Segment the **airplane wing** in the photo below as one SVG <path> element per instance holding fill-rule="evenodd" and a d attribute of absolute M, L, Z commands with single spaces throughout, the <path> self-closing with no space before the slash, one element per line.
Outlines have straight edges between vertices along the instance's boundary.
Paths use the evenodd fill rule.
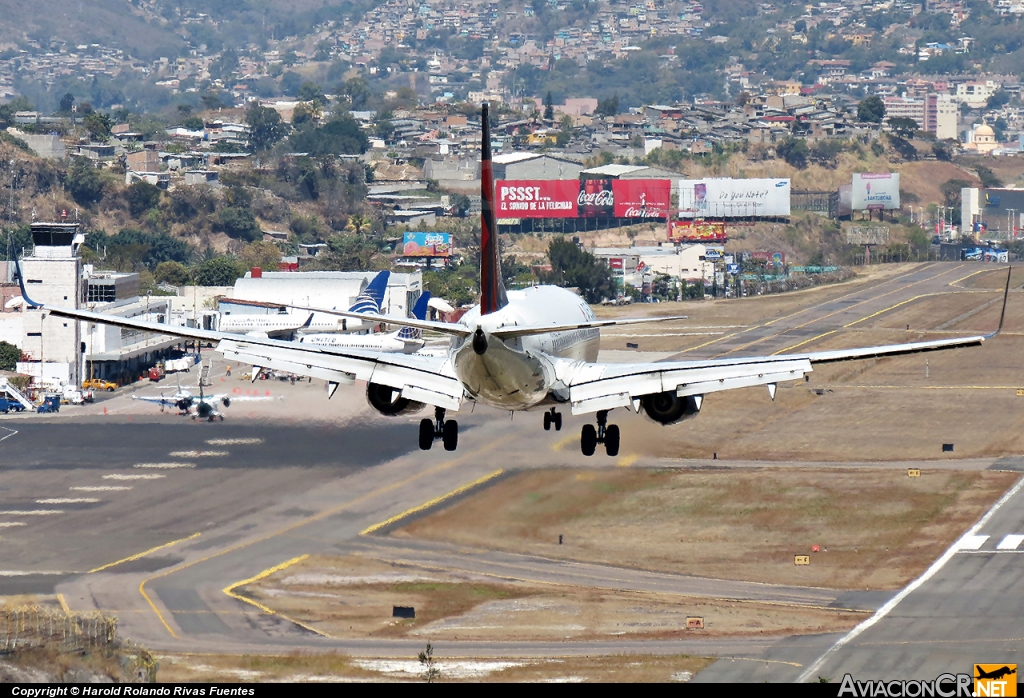
<path fill-rule="evenodd" d="M 159 404 L 166 406 L 174 406 L 177 404 L 177 400 L 161 396 L 139 396 L 133 395 L 131 399 Z"/>
<path fill-rule="evenodd" d="M 447 356 L 418 356 L 414 354 L 388 353 L 355 350 L 191 328 L 137 320 L 89 311 L 45 305 L 31 300 L 22 286 L 22 293 L 28 306 L 62 317 L 214 343 L 218 351 L 228 358 L 260 367 L 323 379 L 331 384 L 331 396 L 339 384 L 351 384 L 357 379 L 389 387 L 398 392 L 399 397 L 454 411 L 458 410 L 464 398 L 464 388 L 456 376 Z"/>
<path fill-rule="evenodd" d="M 564 364 L 556 369 L 564 385 L 568 387 L 568 397 L 574 415 L 630 406 L 639 411 L 641 397 L 669 392 L 681 397 L 695 397 L 699 402 L 706 393 L 766 384 L 773 400 L 777 382 L 799 379 L 814 369 L 812 365 L 870 358 L 902 355 L 978 345 L 999 334 L 1003 327 L 1010 280 L 1008 273 L 999 325 L 995 332 L 990 334 L 907 343 L 796 354 L 787 354 L 759 357 L 631 364 L 613 363 L 580 363 Z"/>

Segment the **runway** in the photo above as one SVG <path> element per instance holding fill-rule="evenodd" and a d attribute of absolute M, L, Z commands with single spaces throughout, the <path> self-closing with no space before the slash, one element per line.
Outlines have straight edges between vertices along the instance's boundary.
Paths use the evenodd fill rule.
<path fill-rule="evenodd" d="M 372 553 L 377 558 L 507 579 L 598 588 L 857 609 L 867 618 L 890 602 L 894 594 L 775 586 L 717 580 L 392 539 L 365 530 L 496 473 L 551 466 L 614 467 L 617 462 L 580 456 L 574 421 L 561 433 L 541 431 L 539 414 L 510 415 L 480 408 L 457 415 L 462 428 L 458 452 L 416 451 L 416 416 L 387 420 L 362 407 L 347 407 L 344 416 L 319 423 L 311 415 L 336 409 L 338 401 L 362 405 L 362 391 L 356 386 L 329 402 L 319 390 L 304 398 L 301 415 L 288 402 L 272 407 L 280 417 L 251 419 L 228 412 L 224 424 L 197 424 L 169 415 L 119 413 L 123 395 L 109 401 L 110 415 L 6 418 L 0 424 L 17 432 L 0 441 L 0 594 L 56 594 L 74 611 L 101 610 L 118 614 L 120 634 L 155 650 L 230 652 L 336 649 L 363 656 L 414 656 L 423 646 L 420 640 L 343 640 L 328 638 L 232 597 L 224 590 L 304 554 Z M 820 675 L 832 677 L 851 670 L 857 678 L 925 678 L 934 667 L 1019 658 L 1023 639 L 1012 627 L 1021 610 L 1021 550 L 998 549 L 1008 535 L 1024 535 L 1024 509 L 1018 492 L 975 534 L 988 536 L 976 549 L 956 551 L 941 569 L 868 628 L 827 655 L 843 636 L 541 642 L 436 642 L 446 656 L 528 657 L 610 653 L 680 653 L 723 657 L 694 680 L 793 681 L 820 661 Z M 940 291 L 977 267 L 951 263 L 924 265 L 834 300 L 719 337 L 677 358 L 770 353 L 799 344 L 925 294 Z M 633 461 L 633 467 L 724 467 L 724 461 Z M 1019 462 L 992 457 L 942 467 L 1020 469 Z M 905 468 L 905 462 L 873 466 Z M 728 467 L 765 467 L 755 462 Z"/>

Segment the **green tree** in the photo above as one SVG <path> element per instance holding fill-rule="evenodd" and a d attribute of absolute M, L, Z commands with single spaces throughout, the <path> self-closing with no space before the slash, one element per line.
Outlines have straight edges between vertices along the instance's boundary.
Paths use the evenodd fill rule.
<path fill-rule="evenodd" d="M 255 241 L 261 237 L 262 233 L 250 209 L 236 206 L 228 206 L 217 213 L 217 227 L 231 238 L 249 241 Z"/>
<path fill-rule="evenodd" d="M 75 157 L 69 169 L 65 182 L 66 188 L 76 202 L 84 206 L 90 206 L 102 200 L 105 186 L 103 181 L 92 162 L 83 157 Z"/>
<path fill-rule="evenodd" d="M 159 263 L 154 270 L 153 273 L 156 282 L 169 284 L 175 286 L 182 286 L 190 283 L 192 277 L 188 268 L 179 262 L 169 260 Z"/>
<path fill-rule="evenodd" d="M 378 253 L 378 248 L 363 235 L 359 234 L 344 234 L 331 237 L 327 241 L 328 248 L 315 259 L 315 266 L 324 269 L 343 271 L 355 271 L 371 269 L 373 259 Z"/>
<path fill-rule="evenodd" d="M 327 100 L 320 85 L 310 81 L 307 81 L 302 83 L 298 90 L 296 95 L 297 99 L 303 102 L 315 102 L 322 106 L 326 104 Z"/>
<path fill-rule="evenodd" d="M 776 150 L 777 154 L 793 167 L 798 169 L 802 169 L 806 167 L 808 158 L 809 150 L 804 139 L 789 137 L 778 144 Z"/>
<path fill-rule="evenodd" d="M 357 121 L 348 112 L 335 116 L 322 126 L 304 128 L 294 134 L 290 140 L 294 151 L 307 153 L 314 158 L 326 155 L 363 154 L 369 146 L 369 140 Z"/>
<path fill-rule="evenodd" d="M 433 649 L 432 644 L 428 642 L 425 650 L 419 653 L 418 658 L 421 665 L 424 669 L 424 680 L 428 683 L 433 683 L 440 675 L 440 670 L 436 665 L 433 655 Z"/>
<path fill-rule="evenodd" d="M 191 131 L 201 131 L 204 129 L 205 125 L 202 119 L 196 116 L 188 116 L 183 122 L 183 127 Z"/>
<path fill-rule="evenodd" d="M 454 270 L 446 269 L 428 270 L 423 273 L 423 280 L 424 288 L 430 291 L 432 295 L 446 300 L 456 307 L 471 303 L 476 300 L 478 292 L 472 280 Z M 471 268 L 470 273 L 476 271 Z"/>
<path fill-rule="evenodd" d="M 195 271 L 196 284 L 202 286 L 226 286 L 233 285 L 236 279 L 244 276 L 246 269 L 236 258 L 226 257 L 218 257 L 205 261 L 198 266 Z"/>
<path fill-rule="evenodd" d="M 543 119 L 550 121 L 554 119 L 554 112 L 552 95 L 551 91 L 548 91 L 545 98 L 544 103 L 544 110 Z"/>
<path fill-rule="evenodd" d="M 349 102 L 349 109 L 357 111 L 367 109 L 372 98 L 373 94 L 366 81 L 358 77 L 354 77 L 346 81 L 338 90 L 339 93 L 347 97 Z"/>
<path fill-rule="evenodd" d="M 138 217 L 158 205 L 161 193 L 159 189 L 155 186 L 143 181 L 135 181 L 124 191 L 124 196 L 132 216 Z"/>
<path fill-rule="evenodd" d="M 857 114 L 860 121 L 874 123 L 882 123 L 885 116 L 885 106 L 880 97 L 872 95 L 859 102 Z"/>
<path fill-rule="evenodd" d="M 267 107 L 263 107 L 254 102 L 246 112 L 245 120 L 250 127 L 249 143 L 255 152 L 265 151 L 283 139 L 287 134 L 287 127 L 282 121 L 279 113 L 274 109 Z"/>
<path fill-rule="evenodd" d="M 944 139 L 944 140 L 933 142 L 932 149 L 937 160 L 944 161 L 951 161 L 956 152 L 957 145 L 955 140 L 951 139 Z"/>
<path fill-rule="evenodd" d="M 0 370 L 9 371 L 15 371 L 17 362 L 21 360 L 21 350 L 16 346 L 5 341 L 0 341 Z"/>
<path fill-rule="evenodd" d="M 105 141 L 109 138 L 113 124 L 109 116 L 94 111 L 87 114 L 83 119 L 83 123 L 88 131 L 92 139 L 98 141 Z"/>
<path fill-rule="evenodd" d="M 603 100 L 599 100 L 598 105 L 595 111 L 595 115 L 604 116 L 615 116 L 619 111 L 619 97 L 617 93 L 614 96 Z"/>
<path fill-rule="evenodd" d="M 575 287 L 588 302 L 595 303 L 614 295 L 613 284 L 609 268 L 573 242 L 559 237 L 550 243 L 548 253 L 553 271 L 548 275 L 547 282 L 566 287 Z"/>
<path fill-rule="evenodd" d="M 886 121 L 893 133 L 903 138 L 911 138 L 919 128 L 919 124 L 914 119 L 906 117 L 893 117 Z"/>
<path fill-rule="evenodd" d="M 972 181 L 956 178 L 952 178 L 943 183 L 940 187 L 940 191 L 943 196 L 945 206 L 953 208 L 959 211 L 961 204 L 961 189 L 972 187 Z"/>
<path fill-rule="evenodd" d="M 58 113 L 64 115 L 70 115 L 75 101 L 75 96 L 68 91 L 61 99 L 59 103 Z"/>

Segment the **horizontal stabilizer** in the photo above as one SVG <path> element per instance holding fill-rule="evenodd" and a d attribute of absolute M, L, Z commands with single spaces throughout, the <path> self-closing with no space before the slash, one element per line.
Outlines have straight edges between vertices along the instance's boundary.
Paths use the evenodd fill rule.
<path fill-rule="evenodd" d="M 444 334 L 465 337 L 471 335 L 473 331 L 463 325 L 410 318 L 400 318 L 400 317 L 367 312 L 356 313 L 332 309 L 325 309 L 296 306 L 290 306 L 297 309 L 317 313 L 321 313 L 364 320 L 374 323 L 382 323 L 438 332 Z"/>

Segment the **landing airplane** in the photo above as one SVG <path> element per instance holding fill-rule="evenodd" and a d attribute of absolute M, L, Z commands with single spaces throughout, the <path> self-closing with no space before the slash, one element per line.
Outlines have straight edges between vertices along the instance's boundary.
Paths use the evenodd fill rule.
<path fill-rule="evenodd" d="M 1009 286 L 1008 275 L 999 327 L 993 334 L 798 354 L 649 363 L 597 363 L 601 327 L 681 319 L 671 318 L 597 319 L 586 302 L 568 289 L 543 285 L 507 293 L 500 278 L 500 257 L 493 205 L 494 190 L 488 106 L 482 108 L 482 159 L 481 300 L 456 323 L 394 318 L 375 314 L 335 314 L 446 334 L 452 341 L 444 357 L 344 349 L 166 325 L 41 304 L 30 300 L 19 272 L 22 295 L 29 309 L 75 319 L 218 343 L 217 348 L 227 359 L 327 380 L 329 396 L 341 385 L 365 380 L 368 404 L 385 416 L 399 416 L 434 406 L 434 419 L 421 419 L 418 446 L 427 451 L 438 438 L 449 452 L 458 445 L 458 423 L 446 417 L 469 402 L 512 411 L 544 409 L 546 425 L 561 426 L 560 406 L 567 406 L 574 415 L 595 414 L 597 423 L 583 426 L 580 441 L 582 454 L 592 456 L 600 443 L 610 457 L 619 454 L 620 429 L 607 421 L 610 410 L 629 407 L 666 426 L 697 416 L 708 393 L 765 384 L 773 400 L 778 382 L 799 380 L 817 364 L 949 349 L 979 345 L 1002 329 Z"/>
<path fill-rule="evenodd" d="M 368 350 L 386 353 L 414 353 L 424 346 L 421 329 L 405 327 L 390 334 L 379 334 L 363 335 L 330 333 L 299 335 L 297 342 L 304 344 L 311 344 L 325 347 Z M 428 302 L 431 296 L 430 291 L 424 291 L 420 296 L 412 311 L 412 318 L 425 321 Z M 324 311 L 329 314 L 333 311 Z"/>
<path fill-rule="evenodd" d="M 346 323 L 326 322 L 322 318 L 318 321 L 313 312 L 302 322 L 297 317 L 285 311 L 275 315 L 230 314 L 222 315 L 218 327 L 219 331 L 265 338 L 269 337 L 278 338 L 289 337 L 304 330 L 337 331 Z M 385 270 L 378 273 L 360 293 L 347 311 L 351 313 L 360 313 L 367 312 L 380 313 L 390 275 L 389 271 Z"/>

